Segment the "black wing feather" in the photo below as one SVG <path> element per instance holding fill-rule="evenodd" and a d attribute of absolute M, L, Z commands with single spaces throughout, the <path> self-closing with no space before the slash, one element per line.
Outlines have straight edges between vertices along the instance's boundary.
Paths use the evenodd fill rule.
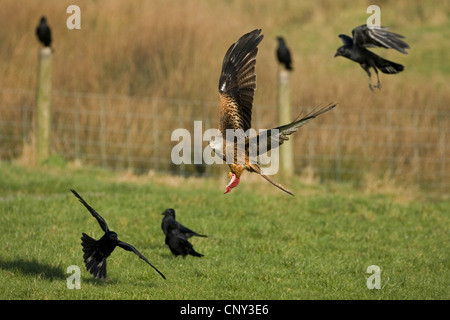
<path fill-rule="evenodd" d="M 341 39 L 344 45 L 349 45 L 353 46 L 353 39 L 351 37 L 344 34 L 340 34 L 339 36 Z"/>
<path fill-rule="evenodd" d="M 370 28 L 366 25 L 362 25 L 357 27 L 352 30 L 353 40 L 356 45 L 363 47 L 380 47 L 390 49 L 394 49 L 404 54 L 408 54 L 405 49 L 410 49 L 410 46 L 405 42 L 401 40 L 405 37 L 393 32 L 388 31 L 388 27 L 370 27 Z"/>
<path fill-rule="evenodd" d="M 78 199 L 88 210 L 92 215 L 98 222 L 100 226 L 104 232 L 108 232 L 110 230 L 109 229 L 105 220 L 101 217 L 99 213 L 88 204 L 75 190 L 71 189 L 71 191 Z"/>
<path fill-rule="evenodd" d="M 131 245 L 125 242 L 121 241 L 119 241 L 117 245 L 127 251 L 131 251 L 135 253 L 136 255 L 147 263 L 153 268 L 161 275 L 163 279 L 166 279 L 166 277 L 153 265 L 135 248 Z"/>

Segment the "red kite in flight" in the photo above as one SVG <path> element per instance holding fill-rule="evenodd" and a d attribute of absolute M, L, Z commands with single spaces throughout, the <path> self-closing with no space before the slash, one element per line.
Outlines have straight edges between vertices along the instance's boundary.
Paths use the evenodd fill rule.
<path fill-rule="evenodd" d="M 210 147 L 227 162 L 231 170 L 229 174 L 230 180 L 226 188 L 225 193 L 229 192 L 239 184 L 241 175 L 244 169 L 251 172 L 256 172 L 272 184 L 291 195 L 294 195 L 282 186 L 274 182 L 262 173 L 260 166 L 256 161 L 250 161 L 249 148 L 256 146 L 259 150 L 261 142 L 266 142 L 266 152 L 279 146 L 294 132 L 301 126 L 317 116 L 332 109 L 336 105 L 330 105 L 315 111 L 298 120 L 288 124 L 269 130 L 253 138 L 243 134 L 251 127 L 251 121 L 253 98 L 256 87 L 256 76 L 255 71 L 257 47 L 262 40 L 261 29 L 257 29 L 244 35 L 227 50 L 223 61 L 222 70 L 219 81 L 220 109 L 220 119 L 219 128 L 223 143 L 219 144 L 211 142 Z M 227 130 L 234 131 L 238 138 L 238 143 L 233 139 L 227 138 Z M 239 137 L 243 137 L 243 147 L 239 148 Z M 227 157 L 233 161 L 226 161 Z"/>

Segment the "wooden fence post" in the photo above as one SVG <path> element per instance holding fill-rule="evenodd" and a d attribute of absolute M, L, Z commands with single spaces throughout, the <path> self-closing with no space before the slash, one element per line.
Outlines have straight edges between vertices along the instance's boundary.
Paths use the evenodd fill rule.
<path fill-rule="evenodd" d="M 48 47 L 40 48 L 39 55 L 38 82 L 37 87 L 37 101 L 36 106 L 37 110 L 36 121 L 36 156 L 37 164 L 40 164 L 49 157 L 50 149 L 51 112 L 51 60 L 52 50 Z"/>
<path fill-rule="evenodd" d="M 286 69 L 279 65 L 278 72 L 278 84 L 277 101 L 278 115 L 279 125 L 284 125 L 292 122 L 291 106 L 290 95 L 290 73 Z M 289 136 L 289 140 L 284 142 L 282 147 L 279 148 L 279 166 L 280 164 L 279 173 L 287 176 L 294 174 L 294 151 L 293 149 L 294 145 L 292 140 L 294 135 Z"/>

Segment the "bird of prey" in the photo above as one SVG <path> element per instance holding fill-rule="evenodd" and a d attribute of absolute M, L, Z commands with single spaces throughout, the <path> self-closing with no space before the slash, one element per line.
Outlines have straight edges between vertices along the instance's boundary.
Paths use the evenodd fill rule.
<path fill-rule="evenodd" d="M 280 36 L 277 37 L 278 45 L 276 52 L 277 58 L 280 64 L 283 64 L 287 70 L 291 71 L 292 69 L 292 63 L 290 51 L 288 47 L 286 45 L 284 38 Z"/>
<path fill-rule="evenodd" d="M 224 193 L 228 193 L 239 184 L 241 175 L 244 170 L 257 173 L 272 184 L 290 195 L 294 195 L 282 186 L 274 182 L 267 176 L 263 174 L 258 161 L 252 160 L 249 154 L 250 148 L 259 150 L 262 142 L 267 144 L 266 152 L 277 147 L 287 140 L 289 135 L 297 131 L 297 129 L 312 119 L 332 109 L 336 105 L 330 105 L 314 111 L 302 118 L 285 125 L 261 133 L 255 137 L 245 134 L 251 127 L 252 106 L 256 83 L 255 65 L 258 46 L 262 39 L 261 29 L 257 29 L 244 35 L 235 43 L 231 45 L 225 55 L 219 80 L 219 91 L 220 103 L 219 114 L 220 118 L 219 123 L 219 139 L 210 141 L 209 147 L 230 166 L 229 176 L 230 180 Z M 228 132 L 233 131 L 237 134 L 230 139 Z M 242 144 L 246 147 L 241 149 Z"/>
<path fill-rule="evenodd" d="M 46 47 L 50 47 L 51 45 L 52 39 L 50 27 L 47 24 L 46 17 L 42 16 L 39 24 L 36 29 L 36 34 L 40 42 Z"/>
<path fill-rule="evenodd" d="M 95 278 L 106 279 L 106 265 L 107 259 L 116 247 L 117 246 L 125 250 L 134 252 L 138 257 L 142 259 L 158 272 L 165 280 L 167 278 L 154 266 L 135 248 L 131 245 L 118 239 L 117 233 L 110 231 L 106 222 L 75 190 L 71 189 L 72 192 L 98 222 L 101 228 L 105 233 L 99 240 L 95 240 L 86 234 L 82 232 L 82 245 L 84 254 L 83 256 L 86 268 Z"/>
<path fill-rule="evenodd" d="M 175 210 L 171 208 L 165 210 L 162 214 L 164 217 L 162 221 L 161 227 L 165 235 L 167 236 L 169 232 L 169 228 L 174 229 L 176 229 L 188 239 L 193 236 L 206 237 L 208 236 L 204 235 L 203 235 L 196 232 L 184 226 L 177 221 L 176 222 Z"/>
<path fill-rule="evenodd" d="M 379 47 L 389 49 L 394 49 L 404 54 L 408 54 L 405 49 L 409 49 L 411 47 L 402 40 L 404 36 L 388 31 L 388 27 L 369 27 L 365 24 L 352 29 L 352 37 L 342 34 L 339 35 L 344 45 L 338 48 L 333 57 L 342 56 L 360 64 L 369 76 L 369 87 L 372 92 L 374 87 L 371 82 L 371 73 L 369 69 L 373 68 L 377 77 L 377 83 L 376 88 L 381 89 L 381 85 L 378 73 L 378 69 L 387 74 L 395 74 L 404 70 L 404 66 L 382 58 L 376 54 L 366 49 L 372 47 Z"/>
<path fill-rule="evenodd" d="M 195 251 L 192 245 L 188 240 L 191 236 L 208 237 L 198 233 L 184 226 L 175 220 L 175 210 L 171 208 L 165 210 L 162 214 L 164 217 L 162 221 L 161 227 L 165 235 L 165 242 L 169 247 L 171 251 L 174 256 L 182 255 L 184 257 L 189 254 L 193 256 L 202 257 L 203 255 Z"/>

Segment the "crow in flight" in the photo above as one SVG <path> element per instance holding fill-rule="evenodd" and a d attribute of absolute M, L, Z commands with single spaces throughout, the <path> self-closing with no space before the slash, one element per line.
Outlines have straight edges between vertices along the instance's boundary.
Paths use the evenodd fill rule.
<path fill-rule="evenodd" d="M 175 220 L 175 213 L 174 209 L 169 208 L 161 214 L 165 216 L 162 221 L 161 227 L 163 231 L 166 236 L 165 241 L 166 245 L 168 245 L 171 251 L 174 256 L 182 255 L 184 259 L 184 257 L 189 254 L 197 257 L 201 257 L 204 255 L 195 251 L 192 245 L 188 240 L 191 236 L 208 237 L 198 233 L 184 226 Z"/>
<path fill-rule="evenodd" d="M 276 53 L 279 63 L 284 65 L 287 70 L 291 71 L 292 67 L 291 63 L 292 63 L 290 51 L 288 47 L 287 47 L 284 39 L 280 36 L 277 37 L 278 42 L 278 46 L 276 52 Z"/>
<path fill-rule="evenodd" d="M 114 231 L 110 231 L 105 220 L 78 194 L 75 190 L 71 189 L 72 192 L 98 222 L 100 226 L 105 233 L 99 240 L 95 240 L 86 234 L 82 232 L 82 245 L 84 253 L 83 256 L 86 268 L 95 278 L 106 279 L 106 265 L 107 259 L 116 247 L 116 245 L 127 251 L 131 251 L 146 262 L 153 268 L 166 280 L 165 276 L 155 267 L 135 248 L 131 245 L 125 242 L 119 240 L 117 235 Z"/>
<path fill-rule="evenodd" d="M 40 42 L 46 47 L 50 47 L 52 42 L 51 31 L 48 25 L 47 24 L 45 16 L 41 17 L 40 23 L 36 29 L 36 34 Z"/>
<path fill-rule="evenodd" d="M 342 56 L 359 63 L 369 76 L 369 87 L 373 92 L 373 86 L 371 82 L 371 74 L 369 70 L 372 67 L 375 71 L 377 78 L 377 83 L 376 88 L 380 89 L 381 85 L 378 74 L 378 69 L 387 74 L 395 74 L 404 70 L 404 66 L 382 58 L 374 53 L 366 49 L 370 47 L 380 47 L 388 49 L 394 49 L 404 54 L 407 54 L 406 49 L 410 48 L 408 44 L 401 40 L 404 36 L 388 31 L 387 27 L 369 27 L 366 25 L 361 25 L 352 30 L 352 37 L 342 34 L 339 35 L 344 45 L 338 48 L 334 56 Z"/>

